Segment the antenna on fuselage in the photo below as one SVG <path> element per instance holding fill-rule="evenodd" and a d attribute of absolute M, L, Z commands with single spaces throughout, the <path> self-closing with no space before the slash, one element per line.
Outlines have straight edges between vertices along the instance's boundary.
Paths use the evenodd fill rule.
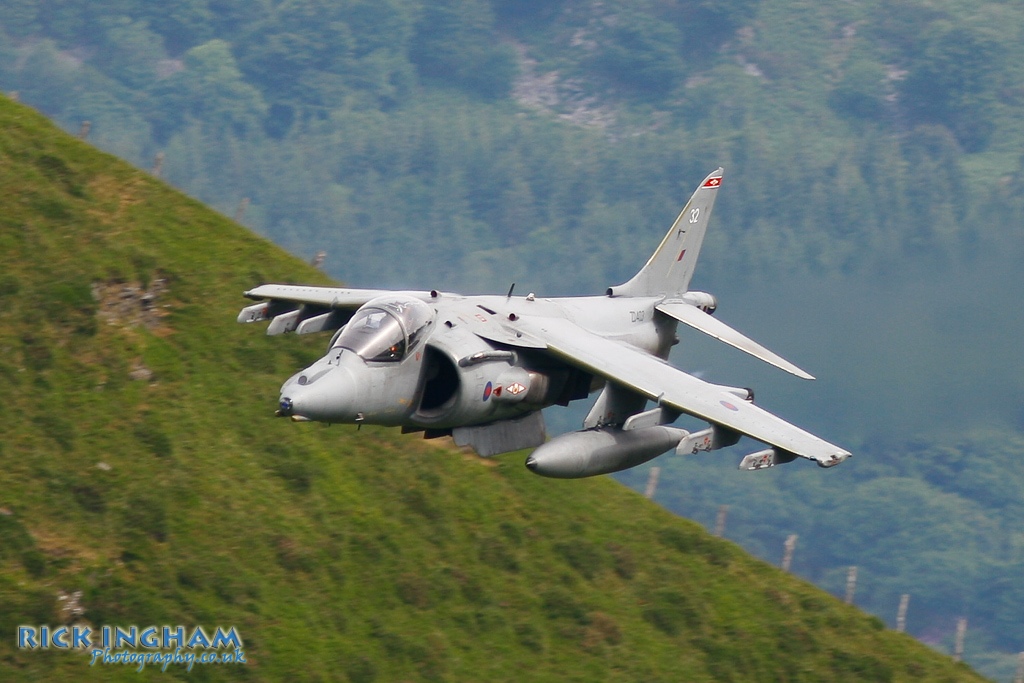
<path fill-rule="evenodd" d="M 507 294 L 506 300 L 507 302 L 510 300 L 513 293 L 514 288 L 516 284 L 517 283 L 513 282 L 510 287 Z"/>

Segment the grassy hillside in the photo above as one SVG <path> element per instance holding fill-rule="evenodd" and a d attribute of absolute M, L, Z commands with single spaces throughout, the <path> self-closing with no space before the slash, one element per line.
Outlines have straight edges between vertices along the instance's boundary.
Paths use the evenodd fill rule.
<path fill-rule="evenodd" d="M 745 554 L 606 478 L 574 482 L 549 481 L 527 473 L 518 454 L 486 462 L 449 447 L 384 430 L 297 424 L 271 418 L 280 380 L 323 350 L 324 339 L 272 338 L 233 323 L 242 290 L 264 280 L 324 281 L 323 275 L 142 173 L 67 136 L 27 108 L 2 100 L 0 108 L 0 368 L 6 401 L 0 439 L 0 676 L 6 682 L 98 678 L 138 680 L 133 667 L 88 667 L 85 655 L 55 651 L 19 651 L 13 646 L 16 625 L 60 623 L 62 595 L 82 591 L 83 620 L 98 625 L 235 625 L 245 641 L 249 664 L 193 669 L 195 679 L 387 681 L 524 680 L 579 681 L 836 681 L 981 680 L 974 673 L 826 594 Z"/>

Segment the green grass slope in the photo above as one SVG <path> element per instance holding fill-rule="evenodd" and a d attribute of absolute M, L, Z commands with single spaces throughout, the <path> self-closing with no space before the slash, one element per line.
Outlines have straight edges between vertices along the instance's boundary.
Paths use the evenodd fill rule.
<path fill-rule="evenodd" d="M 5 392 L 0 445 L 0 680 L 33 681 L 186 676 L 185 670 L 88 665 L 88 657 L 76 652 L 17 650 L 15 627 L 72 621 L 59 596 L 81 591 L 82 620 L 94 625 L 236 626 L 250 661 L 245 665 L 198 666 L 187 676 L 196 680 L 383 681 L 966 681 L 981 678 L 911 639 L 885 630 L 881 623 L 662 510 L 607 478 L 572 482 L 544 480 L 525 471 L 521 454 L 485 461 L 446 446 L 382 430 L 291 423 L 271 417 L 281 380 L 322 352 L 324 338 L 271 338 L 233 321 L 244 289 L 264 280 L 324 282 L 323 275 L 146 175 L 70 137 L 27 108 L 2 100 L 0 106 L 0 379 Z"/>

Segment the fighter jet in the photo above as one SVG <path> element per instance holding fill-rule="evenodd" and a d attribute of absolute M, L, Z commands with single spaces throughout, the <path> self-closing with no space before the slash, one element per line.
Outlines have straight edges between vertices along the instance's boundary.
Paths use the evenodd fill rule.
<path fill-rule="evenodd" d="M 258 302 L 241 310 L 238 322 L 270 321 L 266 334 L 333 332 L 326 355 L 282 384 L 277 415 L 299 421 L 397 426 L 405 433 L 422 432 L 426 438 L 452 435 L 457 445 L 470 447 L 483 457 L 524 449 L 534 449 L 524 464 L 537 475 L 559 478 L 580 478 L 625 470 L 672 450 L 684 455 L 732 446 L 744 435 L 765 445 L 741 460 L 740 470 L 760 470 L 803 457 L 827 468 L 843 462 L 851 453 L 789 423 L 754 404 L 752 390 L 711 384 L 676 368 L 667 361 L 681 322 L 803 379 L 814 377 L 712 316 L 718 304 L 714 295 L 688 289 L 724 172 L 720 168 L 704 178 L 644 267 L 626 283 L 609 287 L 602 296 L 544 298 L 537 296 L 467 296 L 441 291 L 393 291 L 265 283 L 243 294 Z M 601 391 L 583 423 L 584 429 L 547 440 L 542 408 L 582 399 Z M 709 427 L 693 432 L 672 425 L 683 413 L 707 422 Z"/>

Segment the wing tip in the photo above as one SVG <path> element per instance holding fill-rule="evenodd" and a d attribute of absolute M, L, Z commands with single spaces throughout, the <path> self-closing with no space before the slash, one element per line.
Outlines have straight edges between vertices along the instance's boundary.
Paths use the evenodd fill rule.
<path fill-rule="evenodd" d="M 840 464 L 850 457 L 852 457 L 852 453 L 843 449 L 839 449 L 839 451 L 828 456 L 824 459 L 814 458 L 819 467 L 826 468 L 830 468 Z"/>

